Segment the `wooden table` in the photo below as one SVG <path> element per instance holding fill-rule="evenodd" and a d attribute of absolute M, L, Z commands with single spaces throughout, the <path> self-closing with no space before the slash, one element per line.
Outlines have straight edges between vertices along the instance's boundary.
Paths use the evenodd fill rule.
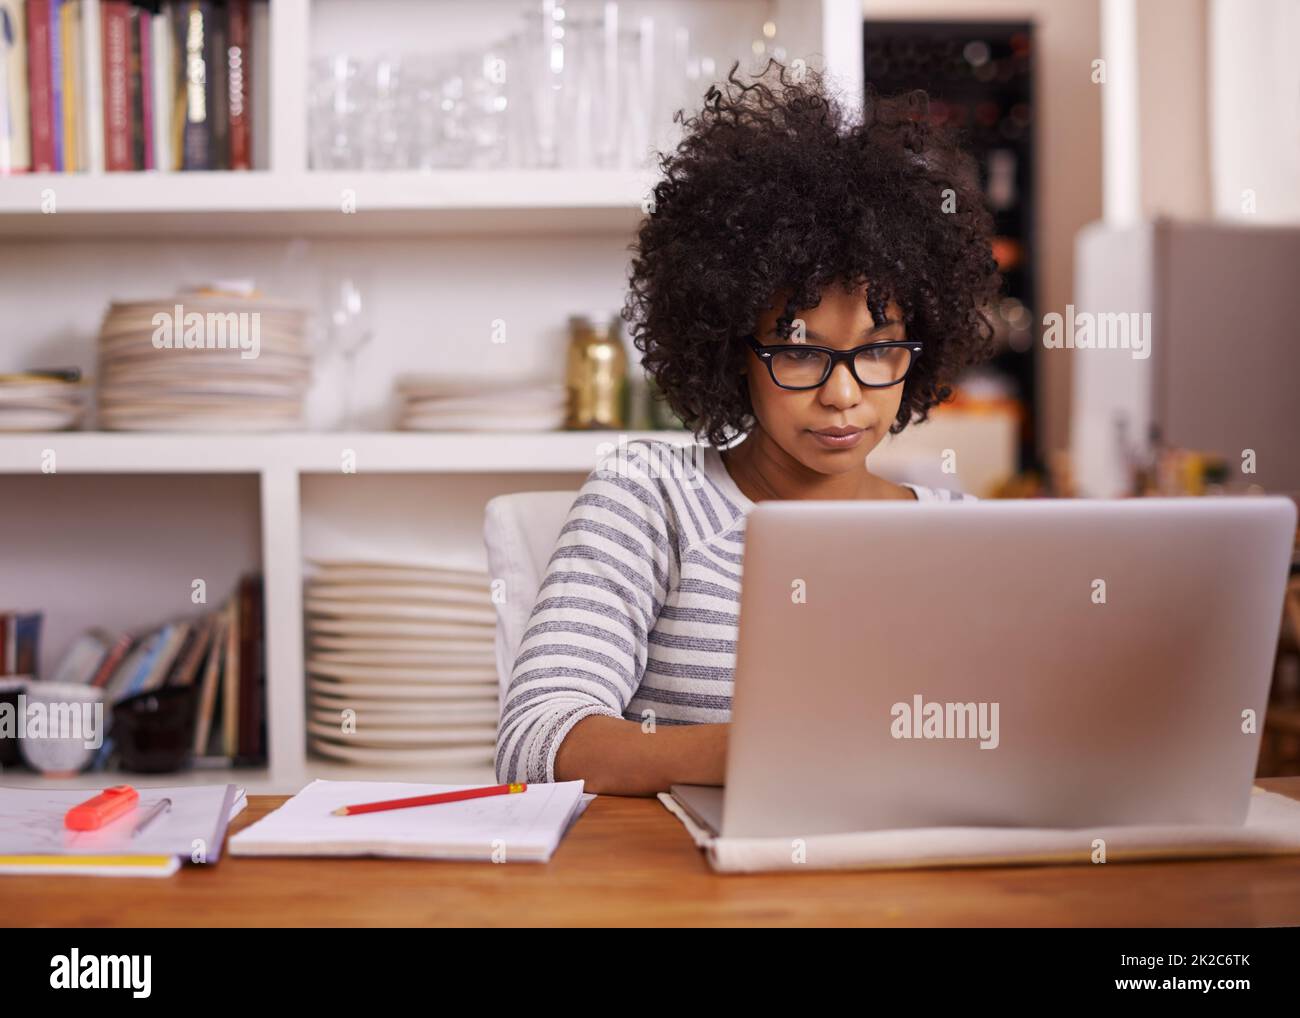
<path fill-rule="evenodd" d="M 223 858 L 213 867 L 187 867 L 169 879 L 0 877 L 0 922 L 19 925 L 54 926 L 680 925 L 1087 926 L 1250 926 L 1300 923 L 1300 856 L 1156 863 L 870 872 L 714 875 L 680 823 L 657 800 L 600 796 L 576 823 L 549 864 L 505 864 L 369 859 Z M 238 831 L 279 805 L 285 796 L 253 796 L 230 830 Z M 1259 780 L 1261 787 L 1300 799 L 1300 777 Z"/>

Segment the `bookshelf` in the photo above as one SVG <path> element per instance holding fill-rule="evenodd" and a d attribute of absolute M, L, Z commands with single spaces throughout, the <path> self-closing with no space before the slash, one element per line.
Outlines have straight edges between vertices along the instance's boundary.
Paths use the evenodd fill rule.
<path fill-rule="evenodd" d="M 537 4 L 521 0 L 497 0 L 486 18 L 483 7 L 468 0 L 368 0 L 364 7 L 339 0 L 257 0 L 268 4 L 270 44 L 266 166 L 252 171 L 33 174 L 0 178 L 0 237 L 34 238 L 171 234 L 189 231 L 223 234 L 345 234 L 365 230 L 423 235 L 430 233 L 569 229 L 627 232 L 634 226 L 654 176 L 648 171 L 576 170 L 467 170 L 327 173 L 308 168 L 308 82 L 311 57 L 341 49 L 365 53 L 400 49 L 402 33 L 463 44 L 490 39 L 494 32 Z M 861 91 L 861 55 L 846 39 L 860 32 L 861 9 L 853 0 L 621 0 L 627 20 L 667 11 L 720 52 L 737 42 L 737 27 L 771 18 L 781 26 L 781 39 L 793 54 L 820 55 L 851 95 Z M 346 189 L 356 193 L 357 213 L 343 214 L 340 195 Z M 57 213 L 42 213 L 42 192 L 54 189 Z M 591 11 L 591 0 L 567 0 L 576 9 Z"/>
<path fill-rule="evenodd" d="M 369 549 L 482 564 L 482 509 L 488 497 L 513 490 L 576 490 L 615 433 L 423 434 L 390 431 L 392 380 L 404 371 L 561 377 L 568 314 L 622 305 L 628 244 L 652 178 L 639 171 L 524 170 L 324 173 L 307 169 L 307 69 L 311 56 L 349 40 L 363 48 L 390 45 L 408 15 L 436 23 L 438 37 L 474 40 L 531 5 L 515 2 L 270 0 L 269 156 L 267 168 L 243 172 L 150 172 L 0 176 L 0 318 L 6 326 L 2 370 L 67 363 L 93 374 L 98 325 L 109 300 L 154 298 L 188 282 L 251 277 L 277 295 L 312 304 L 324 269 L 345 259 L 374 266 L 377 340 L 359 358 L 354 384 L 362 431 L 336 431 L 338 365 L 322 359 L 304 433 L 261 435 L 63 432 L 0 435 L 0 522 L 28 524 L 32 543 L 16 568 L 0 568 L 0 602 L 46 612 L 42 659 L 48 669 L 78 630 L 111 622 L 140 627 L 191 611 L 188 601 L 165 611 L 156 601 L 175 558 L 188 576 L 258 567 L 265 578 L 268 767 L 129 778 L 143 785 L 232 780 L 258 792 L 292 792 L 316 776 L 474 782 L 491 778 L 487 770 L 385 771 L 310 758 L 306 749 L 302 586 L 307 558 L 356 550 L 357 536 L 377 530 Z M 681 13 L 699 31 L 722 36 L 765 16 L 777 20 L 791 53 L 821 54 L 850 95 L 861 89 L 861 5 L 855 0 L 636 0 L 625 10 Z M 875 454 L 874 467 L 963 441 L 1010 449 L 1015 436 L 999 420 L 953 418 L 908 435 Z M 58 787 L 102 785 L 103 773 L 54 782 L 26 772 L 5 772 L 0 782 Z M 509 343 L 489 345 L 487 324 L 497 318 L 510 323 Z M 690 441 L 685 434 L 628 431 L 625 436 Z M 45 450 L 56 452 L 56 477 L 41 472 Z M 342 450 L 356 454 L 356 473 L 341 472 Z M 40 211 L 45 189 L 55 192 L 55 214 Z M 341 210 L 343 190 L 355 193 L 356 213 Z M 98 506 L 112 503 L 115 521 L 100 520 Z"/>

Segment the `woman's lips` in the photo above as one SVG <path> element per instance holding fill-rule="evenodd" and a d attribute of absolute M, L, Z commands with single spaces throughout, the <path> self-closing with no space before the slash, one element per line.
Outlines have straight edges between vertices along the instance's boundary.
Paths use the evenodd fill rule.
<path fill-rule="evenodd" d="M 836 449 L 843 448 L 850 448 L 857 445 L 865 432 L 860 428 L 853 429 L 832 429 L 819 431 L 810 429 L 809 432 L 823 447 Z"/>

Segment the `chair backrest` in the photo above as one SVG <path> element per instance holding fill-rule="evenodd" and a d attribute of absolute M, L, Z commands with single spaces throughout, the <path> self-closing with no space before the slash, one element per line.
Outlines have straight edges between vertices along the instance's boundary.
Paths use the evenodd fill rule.
<path fill-rule="evenodd" d="M 502 581 L 503 601 L 496 604 L 495 650 L 500 692 L 500 704 L 504 704 L 514 662 L 550 558 L 558 540 L 561 529 L 578 495 L 578 491 L 540 491 L 507 494 L 491 498 L 485 508 L 484 535 L 490 577 L 494 581 Z"/>

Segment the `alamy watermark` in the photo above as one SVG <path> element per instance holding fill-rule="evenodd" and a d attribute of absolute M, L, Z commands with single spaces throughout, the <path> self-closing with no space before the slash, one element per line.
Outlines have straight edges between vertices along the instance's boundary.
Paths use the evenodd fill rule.
<path fill-rule="evenodd" d="M 914 694 L 911 703 L 899 702 L 892 705 L 890 733 L 894 739 L 978 739 L 980 749 L 993 749 L 999 745 L 999 702 L 925 702 L 921 694 Z"/>
<path fill-rule="evenodd" d="M 211 312 L 185 311 L 183 304 L 176 304 L 172 312 L 156 312 L 152 319 L 154 330 L 151 343 L 155 349 L 214 350 L 239 349 L 241 359 L 256 359 L 260 353 L 260 312 Z"/>
<path fill-rule="evenodd" d="M 104 730 L 102 701 L 62 701 L 38 700 L 29 703 L 25 694 L 19 693 L 16 705 L 6 702 L 0 704 L 0 739 L 24 739 L 81 740 L 85 749 L 97 749 L 102 745 Z"/>
<path fill-rule="evenodd" d="M 148 998 L 151 993 L 151 955 L 111 955 L 83 954 L 74 946 L 67 955 L 58 954 L 51 957 L 50 988 L 55 989 L 114 989 L 131 990 L 133 998 Z"/>
<path fill-rule="evenodd" d="M 1065 314 L 1050 312 L 1044 315 L 1043 344 L 1048 349 L 1129 349 L 1134 360 L 1149 358 L 1151 351 L 1151 312 L 1076 312 L 1073 304 L 1067 304 Z"/>
<path fill-rule="evenodd" d="M 619 476 L 628 476 L 632 473 L 631 464 L 636 463 L 637 472 L 653 478 L 675 477 L 683 479 L 685 486 L 692 488 L 701 487 L 703 477 L 705 446 L 697 444 L 687 446 L 664 442 L 640 442 L 635 450 L 629 448 L 628 436 L 620 433 L 616 443 L 603 442 L 598 445 L 596 451 L 598 463 Z"/>

